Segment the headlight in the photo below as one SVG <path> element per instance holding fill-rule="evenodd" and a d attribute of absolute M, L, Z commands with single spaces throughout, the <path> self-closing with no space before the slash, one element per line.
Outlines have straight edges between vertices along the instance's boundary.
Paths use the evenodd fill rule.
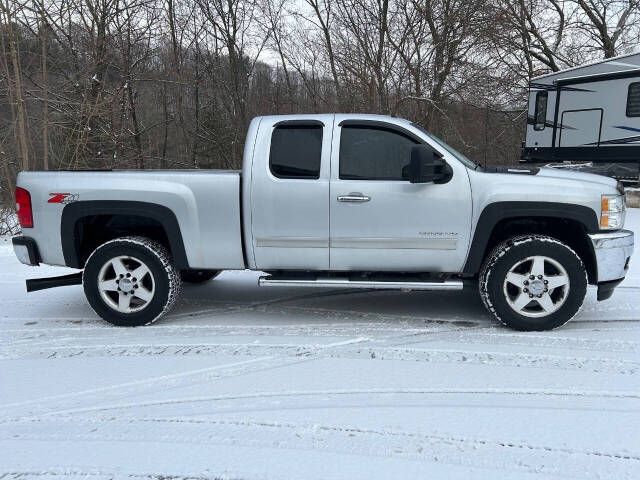
<path fill-rule="evenodd" d="M 601 205 L 600 228 L 602 229 L 613 230 L 622 228 L 624 225 L 626 205 L 625 204 L 625 195 L 602 195 L 601 200 Z"/>

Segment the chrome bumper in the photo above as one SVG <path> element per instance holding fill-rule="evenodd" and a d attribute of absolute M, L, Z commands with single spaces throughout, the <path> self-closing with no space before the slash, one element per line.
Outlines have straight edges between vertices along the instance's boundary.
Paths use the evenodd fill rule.
<path fill-rule="evenodd" d="M 619 230 L 619 231 L 591 234 L 588 235 L 592 243 L 594 249 L 597 265 L 597 283 L 601 283 L 621 279 L 625 277 L 629 264 L 629 260 L 633 252 L 634 246 L 634 232 L 627 230 Z"/>

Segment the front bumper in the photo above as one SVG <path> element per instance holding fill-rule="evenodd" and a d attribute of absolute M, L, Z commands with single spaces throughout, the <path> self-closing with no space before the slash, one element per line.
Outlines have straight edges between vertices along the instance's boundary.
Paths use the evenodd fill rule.
<path fill-rule="evenodd" d="M 618 230 L 620 231 L 596 233 L 588 235 L 592 243 L 596 260 L 597 281 L 598 287 L 598 300 L 603 300 L 611 296 L 615 287 L 625 276 L 629 267 L 629 263 L 634 247 L 634 232 L 626 230 Z"/>
<path fill-rule="evenodd" d="M 37 246 L 35 242 L 32 238 L 20 236 L 11 238 L 15 254 L 19 261 L 24 264 L 34 266 L 39 266 L 40 258 Z"/>

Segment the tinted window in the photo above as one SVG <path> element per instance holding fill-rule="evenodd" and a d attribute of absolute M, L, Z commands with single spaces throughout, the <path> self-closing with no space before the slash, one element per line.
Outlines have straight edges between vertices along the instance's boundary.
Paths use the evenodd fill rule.
<path fill-rule="evenodd" d="M 640 82 L 630 83 L 628 90 L 627 102 L 626 109 L 626 115 L 630 117 L 636 117 L 640 116 Z"/>
<path fill-rule="evenodd" d="M 270 153 L 270 168 L 273 175 L 280 178 L 299 179 L 318 179 L 320 170 L 322 141 L 322 126 L 301 125 L 289 126 L 285 125 L 276 127 L 272 135 Z"/>
<path fill-rule="evenodd" d="M 536 94 L 536 98 L 534 118 L 534 130 L 543 130 L 545 127 L 547 108 L 548 92 L 544 91 L 541 91 Z"/>
<path fill-rule="evenodd" d="M 382 128 L 344 126 L 341 131 L 340 150 L 340 162 L 339 175 L 340 179 L 373 180 L 403 180 L 402 168 L 410 163 L 412 146 L 417 144 L 418 142 L 398 132 Z"/>

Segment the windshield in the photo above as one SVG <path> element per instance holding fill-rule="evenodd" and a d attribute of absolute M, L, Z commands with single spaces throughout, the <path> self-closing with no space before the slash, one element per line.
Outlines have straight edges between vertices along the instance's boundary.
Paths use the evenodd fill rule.
<path fill-rule="evenodd" d="M 425 134 L 430 138 L 455 157 L 462 163 L 469 168 L 476 169 L 479 165 L 475 162 L 474 162 L 439 138 L 431 133 L 427 131 L 422 127 L 415 123 L 410 124 Z"/>

